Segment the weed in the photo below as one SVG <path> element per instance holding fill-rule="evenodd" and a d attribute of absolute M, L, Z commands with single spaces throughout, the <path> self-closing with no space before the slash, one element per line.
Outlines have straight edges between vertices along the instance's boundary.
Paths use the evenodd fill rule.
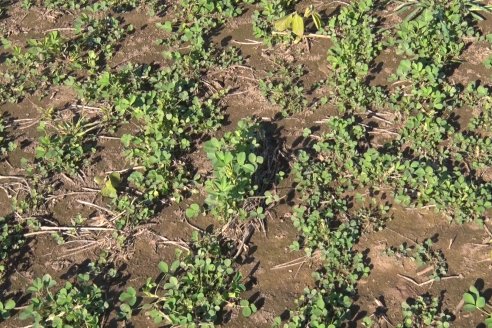
<path fill-rule="evenodd" d="M 162 196 L 172 195 L 178 202 L 182 197 L 180 193 L 188 188 L 189 182 L 193 177 L 185 169 L 185 164 L 174 157 L 187 151 L 191 148 L 191 140 L 217 128 L 223 117 L 218 102 L 221 95 L 216 94 L 204 99 L 196 95 L 201 85 L 195 72 L 188 78 L 190 61 L 193 57 L 176 55 L 175 61 L 172 67 L 157 72 L 149 80 L 153 89 L 140 94 L 138 103 L 134 103 L 133 116 L 141 128 L 139 133 L 133 135 L 125 134 L 121 140 L 126 149 L 126 157 L 136 166 L 144 166 L 145 172 L 135 171 L 127 179 L 150 201 Z"/>
<path fill-rule="evenodd" d="M 206 1 L 198 0 L 182 0 L 174 5 L 174 10 L 181 13 L 180 17 L 176 18 L 172 21 L 167 21 L 157 26 L 170 33 L 170 37 L 159 41 L 159 43 L 172 47 L 181 43 L 189 43 L 191 50 L 202 54 L 201 59 L 209 59 L 207 36 L 213 29 L 224 23 L 227 18 L 235 17 L 242 13 L 242 5 L 253 2 L 246 0 L 232 0 L 222 1 L 210 0 Z"/>
<path fill-rule="evenodd" d="M 466 36 L 472 36 L 478 33 L 464 18 L 470 13 L 465 5 L 463 7 L 462 0 L 444 1 L 438 1 L 430 0 L 428 4 L 424 3 L 427 1 L 415 2 L 414 6 L 418 6 L 408 18 L 400 24 L 396 32 L 396 48 L 398 54 L 404 54 L 413 59 L 422 59 L 427 60 L 431 59 L 435 64 L 439 65 L 453 59 L 456 59 L 463 50 L 465 43 L 462 38 Z"/>
<path fill-rule="evenodd" d="M 111 9 L 117 12 L 128 11 L 137 7 L 143 1 L 139 0 L 78 0 L 46 0 L 42 1 L 36 0 L 23 0 L 23 6 L 26 10 L 33 6 L 41 6 L 50 9 L 57 9 L 78 10 L 85 9 L 93 12 L 100 11 L 106 11 Z M 150 4 L 155 6 L 154 1 L 150 0 Z"/>
<path fill-rule="evenodd" d="M 394 91 L 392 98 L 393 105 L 396 110 L 408 112 L 415 112 L 422 111 L 433 116 L 435 111 L 441 111 L 449 109 L 457 105 L 458 90 L 455 86 L 451 85 L 444 80 L 444 75 L 441 67 L 433 63 L 429 64 L 419 61 L 402 60 L 399 65 L 396 74 L 390 77 L 390 81 L 394 82 L 399 81 L 407 81 L 411 83 L 411 86 L 401 87 L 397 87 Z"/>
<path fill-rule="evenodd" d="M 316 248 L 317 252 L 313 252 L 312 243 L 308 243 L 306 250 L 308 256 L 320 256 L 321 268 L 312 274 L 315 280 L 315 288 L 305 288 L 304 294 L 296 301 L 297 306 L 295 310 L 290 311 L 290 319 L 283 327 L 338 327 L 351 316 L 352 297 L 358 280 L 369 273 L 369 268 L 365 266 L 362 254 L 354 251 L 353 247 L 361 233 L 361 224 L 356 215 L 332 230 L 329 226 L 329 221 L 334 219 L 329 216 L 325 217 L 314 216 L 326 228 L 314 230 L 309 229 L 305 226 L 296 225 L 303 237 L 307 239 L 319 238 Z M 282 326 L 280 318 L 275 318 L 275 327 Z M 310 216 L 306 221 L 312 221 L 314 217 Z M 296 220 L 303 214 L 298 213 Z"/>
<path fill-rule="evenodd" d="M 130 228 L 147 221 L 151 217 L 155 214 L 154 207 L 150 201 L 143 200 L 139 197 L 124 194 L 117 197 L 112 200 L 112 208 L 119 213 L 120 213 L 119 217 L 115 220 L 115 224 L 116 228 L 122 230 L 125 228 Z"/>

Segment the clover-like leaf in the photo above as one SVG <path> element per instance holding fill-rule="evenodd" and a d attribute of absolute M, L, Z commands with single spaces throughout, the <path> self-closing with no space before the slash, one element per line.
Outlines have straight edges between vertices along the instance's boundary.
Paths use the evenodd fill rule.
<path fill-rule="evenodd" d="M 126 303 L 130 306 L 136 305 L 135 304 L 137 300 L 136 294 L 136 290 L 132 287 L 128 287 L 126 291 L 120 294 L 119 299 L 122 302 Z"/>
<path fill-rule="evenodd" d="M 185 210 L 185 214 L 187 218 L 193 218 L 197 217 L 200 213 L 200 207 L 198 204 L 194 203 L 193 203 Z"/>

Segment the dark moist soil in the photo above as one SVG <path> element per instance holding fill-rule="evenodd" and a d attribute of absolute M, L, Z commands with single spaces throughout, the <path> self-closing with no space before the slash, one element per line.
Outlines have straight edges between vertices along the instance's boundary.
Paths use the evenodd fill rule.
<path fill-rule="evenodd" d="M 357 248 L 367 252 L 372 270 L 369 276 L 359 283 L 356 305 L 360 311 L 354 318 L 354 327 L 359 325 L 358 320 L 366 314 L 372 314 L 382 304 L 387 308 L 386 319 L 395 325 L 401 319 L 401 301 L 428 292 L 435 296 L 443 295 L 444 307 L 452 311 L 458 306 L 465 290 L 474 283 L 489 285 L 492 279 L 490 246 L 479 246 L 489 236 L 475 224 L 455 225 L 429 211 L 395 208 L 393 219 L 383 231 L 364 234 Z M 286 119 L 275 120 L 280 109 L 266 101 L 258 89 L 258 82 L 272 66 L 271 61 L 277 57 L 306 67 L 308 72 L 303 79 L 307 91 L 314 82 L 326 77 L 329 72 L 326 57 L 329 40 L 310 40 L 309 48 L 303 43 L 288 47 L 282 45 L 269 49 L 261 45 L 244 45 L 245 39 L 253 39 L 251 28 L 251 8 L 244 15 L 231 21 L 212 38 L 214 42 L 225 47 L 234 46 L 239 48 L 246 61 L 244 66 L 216 72 L 213 78 L 223 87 L 230 87 L 233 91 L 225 99 L 227 123 L 217 135 L 233 129 L 241 118 L 252 115 L 263 118 L 286 152 L 289 157 L 303 145 L 302 133 L 304 128 L 317 128 L 320 124 L 316 123 L 334 113 L 333 109 L 323 108 L 315 112 L 309 110 Z M 240 270 L 244 276 L 248 290 L 245 295 L 258 306 L 259 311 L 248 320 L 233 312 L 225 327 L 270 327 L 274 318 L 295 305 L 294 301 L 305 288 L 313 284 L 309 264 L 274 270 L 275 266 L 301 257 L 304 253 L 290 251 L 289 246 L 296 238 L 297 233 L 288 216 L 296 197 L 290 199 L 271 210 L 266 233 L 256 232 L 251 239 L 248 256 L 242 259 Z M 30 239 L 25 251 L 12 266 L 13 271 L 8 280 L 8 296 L 25 290 L 35 277 L 48 273 L 60 280 L 71 278 L 84 267 L 88 260 L 95 260 L 100 251 L 114 247 L 111 235 L 103 234 L 90 237 L 103 242 L 84 251 L 72 251 L 77 245 L 58 245 L 50 235 L 42 235 Z M 94 165 L 83 169 L 87 179 L 68 180 L 61 176 L 54 177 L 58 198 L 46 200 L 54 222 L 67 226 L 78 213 L 93 220 L 99 220 L 98 211 L 80 204 L 78 200 L 104 205 L 104 200 L 96 193 L 89 192 L 66 195 L 87 188 L 97 188 L 93 178 L 109 171 L 126 169 L 129 165 L 122 156 L 122 147 L 118 141 L 100 138 L 98 142 L 99 149 Z M 134 236 L 134 244 L 116 256 L 115 266 L 121 270 L 121 277 L 110 290 L 112 294 L 128 286 L 141 286 L 147 278 L 158 276 L 158 261 L 172 261 L 175 247 L 163 245 L 148 231 Z M 135 32 L 124 40 L 111 65 L 117 66 L 132 62 L 164 64 L 161 54 L 162 48 L 154 44 L 163 34 L 155 25 L 161 18 L 148 16 L 143 10 L 122 15 L 125 21 L 134 25 Z M 423 240 L 431 237 L 436 240 L 436 245 L 445 254 L 450 274 L 460 277 L 421 286 L 404 279 L 400 275 L 410 276 L 418 282 L 425 282 L 429 277 L 417 275 L 421 270 L 413 262 L 400 260 L 382 254 L 386 247 Z M 35 9 L 27 13 L 16 6 L 2 23 L 13 42 L 22 42 L 30 38 L 43 36 L 45 30 L 70 26 L 75 17 L 70 14 Z M 2 106 L 0 114 L 12 120 L 41 117 L 41 109 L 52 107 L 61 108 L 74 102 L 74 95 L 65 88 L 55 88 L 49 98 L 28 97 L 19 104 Z M 148 226 L 156 234 L 175 240 L 189 240 L 193 229 L 182 221 L 182 209 L 197 199 L 191 199 L 178 206 L 174 205 L 164 209 Z M 464 84 L 475 79 L 490 82 L 490 71 L 485 69 L 481 63 L 492 51 L 488 44 L 477 43 L 470 46 L 463 55 L 464 62 L 455 71 L 450 80 Z M 25 129 L 10 129 L 20 147 L 9 156 L 8 161 L 0 163 L 0 175 L 21 175 L 21 158 L 33 159 L 38 133 L 35 124 Z M 396 69 L 399 59 L 391 52 L 383 52 L 376 61 L 380 72 L 371 83 L 385 85 L 387 77 Z M 480 321 L 479 314 L 467 315 L 457 312 L 454 327 L 471 327 Z M 199 172 L 208 172 L 204 154 L 200 147 L 191 157 Z M 0 188 L 0 216 L 11 213 L 11 201 Z M 141 313 L 134 318 L 134 327 L 152 327 L 152 323 Z M 289 177 L 279 187 L 280 196 L 291 194 L 293 182 Z M 216 223 L 210 218 L 199 218 L 194 224 L 204 229 Z M 4 327 L 15 327 L 23 325 L 15 320 L 9 320 Z M 492 29 L 489 18 L 481 26 L 486 33 Z M 107 318 L 107 326 L 119 326 L 111 318 Z M 132 126 L 123 126 L 116 136 L 123 130 L 132 131 Z M 193 196 L 199 200 L 204 196 Z"/>

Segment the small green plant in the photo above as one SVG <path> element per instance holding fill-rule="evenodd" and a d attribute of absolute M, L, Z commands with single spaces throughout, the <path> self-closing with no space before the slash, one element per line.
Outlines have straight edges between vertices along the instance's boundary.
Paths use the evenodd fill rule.
<path fill-rule="evenodd" d="M 126 291 L 121 293 L 119 297 L 119 301 L 121 302 L 118 314 L 121 319 L 130 320 L 132 315 L 133 308 L 135 305 L 137 301 L 137 291 L 132 287 L 128 287 Z"/>
<path fill-rule="evenodd" d="M 74 118 L 72 121 L 63 121 L 59 123 L 52 124 L 54 120 L 49 111 L 44 121 L 41 121 L 38 127 L 38 131 L 42 133 L 36 151 L 36 163 L 39 173 L 45 176 L 51 173 L 57 173 L 66 172 L 71 175 L 75 175 L 83 164 L 87 164 L 89 159 L 90 154 L 95 152 L 95 135 L 94 131 L 100 129 L 99 122 L 89 122 L 83 117 L 78 119 Z"/>
<path fill-rule="evenodd" d="M 418 296 L 416 299 L 407 301 L 402 303 L 403 321 L 402 323 L 397 325 L 398 328 L 416 328 L 425 327 L 446 328 L 450 327 L 450 323 L 453 318 L 445 311 L 441 311 L 441 300 L 438 298 L 433 298 L 427 294 L 423 296 Z"/>
<path fill-rule="evenodd" d="M 232 132 L 227 132 L 221 140 L 213 138 L 204 144 L 204 149 L 213 166 L 213 170 L 212 177 L 205 182 L 205 188 L 207 195 L 205 202 L 213 215 L 220 220 L 224 222 L 228 222 L 234 218 L 247 219 L 251 215 L 244 206 L 248 197 L 254 196 L 258 189 L 258 185 L 254 182 L 255 175 L 259 167 L 263 162 L 263 157 L 258 155 L 261 150 L 261 135 L 259 125 L 249 120 L 244 120 L 239 122 L 236 130 Z"/>
<path fill-rule="evenodd" d="M 322 217 L 317 211 L 312 211 L 310 215 L 305 208 L 295 212 L 294 224 L 301 234 L 307 255 L 314 258 L 319 257 L 321 264 L 320 268 L 313 273 L 315 287 L 305 289 L 303 295 L 296 301 L 297 307 L 290 311 L 290 318 L 283 326 L 280 318 L 276 318 L 274 327 L 294 328 L 309 327 L 328 327 L 332 328 L 339 327 L 351 317 L 352 296 L 355 292 L 357 281 L 369 274 L 369 269 L 365 264 L 362 254 L 352 249 L 360 236 L 363 220 L 357 212 L 352 218 L 341 217 L 344 221 L 335 228 L 330 229 L 329 222 L 334 219 L 329 212 Z"/>
<path fill-rule="evenodd" d="M 420 267 L 425 266 L 433 268 L 431 278 L 437 280 L 438 280 L 448 274 L 448 267 L 447 262 L 442 252 L 433 248 L 433 243 L 432 239 L 427 239 L 422 242 L 409 246 L 406 242 L 397 247 L 390 247 L 385 250 L 385 253 L 389 256 L 393 256 L 410 258 L 416 261 L 417 265 Z"/>
<path fill-rule="evenodd" d="M 192 237 L 191 253 L 185 254 L 178 250 L 176 260 L 170 265 L 164 262 L 159 263 L 161 274 L 158 280 L 148 279 L 143 289 L 144 299 L 143 310 L 157 323 L 162 323 L 185 327 L 207 326 L 213 327 L 221 314 L 235 307 L 241 307 L 243 315 L 248 316 L 256 311 L 256 307 L 245 300 L 240 300 L 240 294 L 245 290 L 245 286 L 241 283 L 242 277 L 236 270 L 232 261 L 229 257 L 232 253 L 231 244 L 220 240 L 217 236 L 205 234 L 201 236 L 195 231 Z M 132 295 L 124 294 L 123 298 L 129 299 L 131 304 L 134 299 Z"/>
<path fill-rule="evenodd" d="M 23 246 L 25 242 L 24 234 L 25 227 L 23 224 L 16 222 L 13 218 L 9 217 L 5 218 L 0 216 L 0 278 L 3 278 L 4 273 L 5 269 L 5 261 Z"/>
<path fill-rule="evenodd" d="M 326 81 L 331 91 L 331 98 L 335 100 L 340 112 L 365 110 L 372 106 L 377 106 L 384 100 L 385 95 L 381 88 L 376 86 L 371 86 L 366 83 L 375 59 L 379 52 L 383 49 L 383 44 L 378 40 L 384 36 L 382 31 L 377 26 L 378 18 L 375 13 L 378 4 L 372 0 L 361 0 L 342 7 L 339 14 L 334 16 L 328 21 L 327 29 L 333 43 L 328 52 L 328 62 L 331 67 L 332 72 Z"/>
<path fill-rule="evenodd" d="M 492 11 L 492 5 L 485 4 L 484 1 L 476 0 L 454 0 L 450 1 L 444 0 L 407 0 L 403 1 L 399 0 L 391 0 L 390 3 L 398 3 L 399 5 L 395 8 L 395 12 L 406 12 L 410 11 L 405 18 L 407 21 L 418 18 L 427 9 L 434 9 L 441 5 L 446 5 L 449 7 L 461 7 L 467 10 L 475 19 L 479 20 L 483 20 L 485 18 L 479 12 L 488 12 Z"/>
<path fill-rule="evenodd" d="M 442 72 L 442 66 L 434 64 L 427 64 L 423 61 L 402 60 L 395 74 L 390 77 L 390 82 L 403 81 L 409 81 L 413 87 L 396 88 L 393 94 L 395 110 L 409 112 L 424 112 L 428 115 L 434 116 L 436 111 L 443 111 L 448 109 L 457 104 L 458 89 L 454 86 L 445 81 Z"/>
<path fill-rule="evenodd" d="M 315 11 L 313 5 L 307 7 L 305 11 L 303 17 L 296 12 L 290 14 L 274 22 L 274 29 L 279 32 L 291 31 L 296 37 L 296 40 L 300 40 L 304 36 L 305 32 L 305 19 L 311 18 L 316 29 L 319 30 L 322 28 L 321 23 L 321 19 L 319 13 Z"/>
<path fill-rule="evenodd" d="M 236 17 L 242 13 L 244 4 L 253 2 L 248 0 L 228 0 L 224 1 L 212 0 L 182 0 L 174 4 L 172 8 L 181 14 L 173 20 L 157 24 L 157 26 L 166 32 L 170 33 L 168 38 L 160 40 L 159 43 L 172 47 L 182 43 L 189 43 L 191 50 L 202 54 L 202 59 L 208 59 L 209 51 L 213 46 L 206 40 L 208 35 L 217 27 L 226 22 L 227 18 Z"/>
<path fill-rule="evenodd" d="M 403 129 L 402 130 L 399 142 L 403 149 L 407 147 L 413 152 L 416 157 L 424 158 L 434 158 L 445 152 L 445 148 L 442 143 L 455 131 L 446 120 L 439 117 L 427 116 L 423 113 L 419 113 L 415 116 L 409 117 Z"/>
<path fill-rule="evenodd" d="M 25 49 L 6 39 L 2 39 L 3 48 L 12 52 L 5 62 L 7 69 L 0 74 L 0 92 L 0 102 L 17 102 L 23 99 L 26 95 L 38 92 L 42 95 L 46 95 L 49 88 L 53 85 L 61 85 L 80 74 L 87 76 L 104 69 L 115 51 L 116 46 L 127 34 L 133 30 L 133 26 L 122 27 L 122 22 L 112 16 L 98 19 L 82 14 L 74 23 L 74 37 L 70 38 L 63 36 L 57 31 L 53 31 L 43 38 L 39 39 L 29 39 Z"/>
<path fill-rule="evenodd" d="M 50 275 L 46 274 L 41 278 L 36 278 L 27 290 L 32 293 L 32 297 L 27 308 L 22 311 L 20 315 L 20 320 L 30 320 L 34 327 L 41 327 L 47 324 L 53 327 L 60 328 L 69 326 L 86 327 L 99 327 L 102 321 L 102 316 L 108 307 L 108 303 L 104 299 L 102 290 L 90 280 L 88 274 L 78 275 L 76 283 L 66 282 L 64 286 L 55 292 L 53 290 L 57 283 L 52 279 Z"/>
<path fill-rule="evenodd" d="M 102 11 L 113 10 L 117 12 L 127 11 L 136 8 L 139 4 L 144 2 L 140 0 L 46 0 L 42 1 L 36 0 L 23 0 L 23 8 L 28 9 L 33 6 L 39 6 L 44 7 L 50 9 L 59 9 L 76 10 L 87 9 L 90 11 Z M 149 1 L 151 4 L 155 1 Z"/>
<path fill-rule="evenodd" d="M 125 108 L 132 108 L 132 116 L 139 127 L 139 132 L 134 134 L 126 134 L 122 136 L 121 141 L 125 148 L 125 155 L 134 166 L 142 166 L 143 169 L 131 173 L 127 180 L 149 201 L 154 201 L 161 197 L 172 196 L 174 201 L 180 202 L 183 197 L 183 193 L 191 189 L 196 177 L 192 176 L 186 168 L 187 163 L 182 160 L 181 154 L 186 154 L 192 146 L 192 141 L 197 140 L 219 127 L 223 118 L 222 109 L 218 103 L 224 92 L 219 92 L 201 98 L 198 93 L 202 85 L 199 72 L 203 67 L 199 54 L 183 55 L 174 52 L 174 59 L 172 67 L 149 73 L 148 85 L 140 85 L 147 90 L 139 90 L 131 102 L 125 102 Z M 136 99 L 144 100 L 136 103 Z"/>
<path fill-rule="evenodd" d="M 5 301 L 4 302 L 0 301 L 0 322 L 7 319 L 11 316 L 11 313 L 14 309 L 16 305 L 15 301 L 11 299 L 9 299 Z"/>
<path fill-rule="evenodd" d="M 285 17 L 294 10 L 294 5 L 300 1 L 294 0 L 275 0 L 271 1 L 267 0 L 259 0 L 259 10 L 256 10 L 253 14 L 253 34 L 268 44 L 272 44 L 274 40 L 272 31 L 274 30 L 275 21 Z"/>
<path fill-rule="evenodd" d="M 111 206 L 112 209 L 120 214 L 114 223 L 117 229 L 122 230 L 134 227 L 141 223 L 145 222 L 155 214 L 155 207 L 152 202 L 146 200 L 141 197 L 133 196 L 126 194 L 122 194 L 112 199 Z"/>
<path fill-rule="evenodd" d="M 104 178 L 97 177 L 95 178 L 95 182 L 99 184 L 101 187 L 101 195 L 104 197 L 112 198 L 113 199 L 117 197 L 118 195 L 117 190 L 119 186 L 121 183 L 121 176 L 119 172 L 113 172 L 106 177 Z"/>
<path fill-rule="evenodd" d="M 0 158 L 4 156 L 9 152 L 15 150 L 17 146 L 15 142 L 12 141 L 6 133 L 6 126 L 5 121 L 4 119 L 0 117 Z"/>
<path fill-rule="evenodd" d="M 468 292 L 465 292 L 463 296 L 464 305 L 463 308 L 466 311 L 472 312 L 477 310 L 484 314 L 487 318 L 483 321 L 487 328 L 492 328 L 492 311 L 487 311 L 485 308 L 490 305 L 487 304 L 485 297 L 481 295 L 478 289 L 474 286 L 470 286 Z"/>
<path fill-rule="evenodd" d="M 472 132 L 478 134 L 490 135 L 492 132 L 492 103 L 491 90 L 487 86 L 479 85 L 476 81 L 469 84 L 464 91 L 463 97 L 465 98 L 464 104 L 474 108 L 474 114 L 467 127 Z"/>
<path fill-rule="evenodd" d="M 185 214 L 187 218 L 193 218 L 197 217 L 200 213 L 200 206 L 197 204 L 193 203 L 185 210 Z"/>

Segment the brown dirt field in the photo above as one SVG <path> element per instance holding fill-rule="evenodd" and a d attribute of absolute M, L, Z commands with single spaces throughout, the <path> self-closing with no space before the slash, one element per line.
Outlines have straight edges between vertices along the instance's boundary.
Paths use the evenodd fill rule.
<path fill-rule="evenodd" d="M 365 313 L 373 313 L 378 306 L 377 299 L 387 307 L 387 319 L 394 324 L 401 318 L 400 302 L 426 292 L 444 295 L 444 307 L 452 310 L 457 307 L 465 290 L 477 281 L 484 282 L 487 289 L 492 281 L 490 246 L 478 246 L 489 236 L 475 224 L 455 225 L 430 211 L 418 211 L 394 207 L 393 219 L 384 230 L 367 234 L 359 242 L 358 249 L 367 251 L 372 269 L 370 275 L 359 283 L 356 305 L 360 310 L 354 320 L 353 327 L 360 326 L 358 319 Z M 246 60 L 244 65 L 251 69 L 237 68 L 217 72 L 213 80 L 223 87 L 228 86 L 235 91 L 225 97 L 227 122 L 217 134 L 233 129 L 241 118 L 252 115 L 260 116 L 275 129 L 276 138 L 283 143 L 283 149 L 290 155 L 303 146 L 301 142 L 303 129 L 320 127 L 318 121 L 328 117 L 334 110 L 326 107 L 315 111 L 308 110 L 285 119 L 275 119 L 279 109 L 272 105 L 260 94 L 257 81 L 271 69 L 271 58 L 281 58 L 306 66 L 308 72 L 303 79 L 306 89 L 328 73 L 326 53 L 330 43 L 324 40 L 313 40 L 307 50 L 304 42 L 290 47 L 280 45 L 270 49 L 262 45 L 246 45 L 238 43 L 251 38 L 251 8 L 240 17 L 230 22 L 212 39 L 223 47 L 237 46 Z M 304 254 L 288 250 L 298 234 L 288 217 L 296 201 L 296 197 L 273 208 L 266 233 L 256 232 L 249 243 L 249 254 L 239 265 L 248 289 L 245 295 L 257 304 L 260 310 L 247 320 L 234 312 L 225 327 L 270 327 L 274 318 L 293 306 L 296 299 L 305 287 L 312 285 L 311 268 L 307 265 L 272 271 L 274 266 L 293 260 Z M 68 225 L 78 213 L 96 220 L 98 211 L 81 205 L 78 200 L 104 205 L 105 200 L 96 192 L 82 192 L 82 188 L 98 188 L 93 178 L 109 171 L 126 169 L 128 164 L 122 154 L 122 145 L 116 140 L 102 138 L 97 140 L 98 150 L 91 165 L 83 168 L 85 178 L 69 180 L 61 176 L 53 176 L 52 183 L 59 197 L 45 200 L 53 221 L 60 225 Z M 59 280 L 71 277 L 89 260 L 97 259 L 99 251 L 113 247 L 110 233 L 99 236 L 103 242 L 82 252 L 70 252 L 67 245 L 60 245 L 48 234 L 29 239 L 26 253 L 13 264 L 13 272 L 8 281 L 8 295 L 13 295 L 25 289 L 35 277 L 48 273 Z M 163 245 L 147 232 L 134 236 L 134 244 L 116 257 L 115 266 L 121 268 L 119 281 L 111 288 L 112 292 L 121 291 L 125 285 L 141 286 L 147 278 L 158 275 L 157 262 L 172 259 L 175 247 Z M 411 262 L 397 260 L 384 255 L 383 249 L 409 240 L 418 242 L 433 235 L 437 240 L 436 245 L 442 250 L 448 263 L 450 274 L 462 277 L 419 286 L 397 275 L 413 277 L 420 282 L 427 279 L 416 275 L 421 269 Z M 112 65 L 120 65 L 126 62 L 164 64 L 161 54 L 162 49 L 152 41 L 162 37 L 162 32 L 154 25 L 163 18 L 149 16 L 144 12 L 136 11 L 121 15 L 126 23 L 135 25 L 135 32 L 126 38 L 112 61 Z M 47 29 L 69 27 L 74 18 L 69 14 L 33 11 L 26 16 L 24 11 L 15 5 L 9 16 L 1 21 L 10 38 L 17 42 L 42 35 Z M 15 105 L 5 105 L 0 108 L 0 115 L 6 115 L 10 120 L 37 119 L 41 116 L 39 108 L 62 108 L 75 101 L 74 94 L 63 88 L 55 88 L 50 99 L 39 100 L 34 95 Z M 166 207 L 147 226 L 156 234 L 170 238 L 188 240 L 192 229 L 181 220 L 181 210 L 194 201 L 203 199 L 203 195 L 196 195 L 180 204 Z M 478 79 L 490 84 L 491 71 L 485 69 L 481 63 L 492 51 L 488 45 L 474 44 L 465 51 L 462 62 L 451 78 L 452 82 L 463 83 Z M 14 129 L 10 131 L 20 147 L 9 156 L 7 161 L 0 163 L 0 175 L 16 175 L 21 173 L 21 158 L 33 158 L 38 134 L 34 125 L 24 129 Z M 391 52 L 384 52 L 376 60 L 383 65 L 372 83 L 382 86 L 399 61 Z M 474 327 L 481 317 L 477 314 L 467 315 L 460 312 L 456 315 L 455 327 Z M 0 189 L 0 217 L 11 213 L 11 201 L 4 191 Z M 200 147 L 191 157 L 199 172 L 207 172 L 204 155 Z M 292 194 L 293 182 L 289 177 L 279 186 L 280 196 Z M 141 313 L 134 318 L 134 327 L 151 327 L 152 323 Z M 212 218 L 202 217 L 192 223 L 203 228 L 216 224 Z M 23 323 L 12 319 L 0 325 L 4 327 L 18 327 Z M 132 129 L 131 122 L 116 132 L 115 138 Z M 492 19 L 487 19 L 481 28 L 492 31 Z M 108 319 L 107 327 L 124 326 Z M 466 112 L 460 119 L 466 120 Z"/>

